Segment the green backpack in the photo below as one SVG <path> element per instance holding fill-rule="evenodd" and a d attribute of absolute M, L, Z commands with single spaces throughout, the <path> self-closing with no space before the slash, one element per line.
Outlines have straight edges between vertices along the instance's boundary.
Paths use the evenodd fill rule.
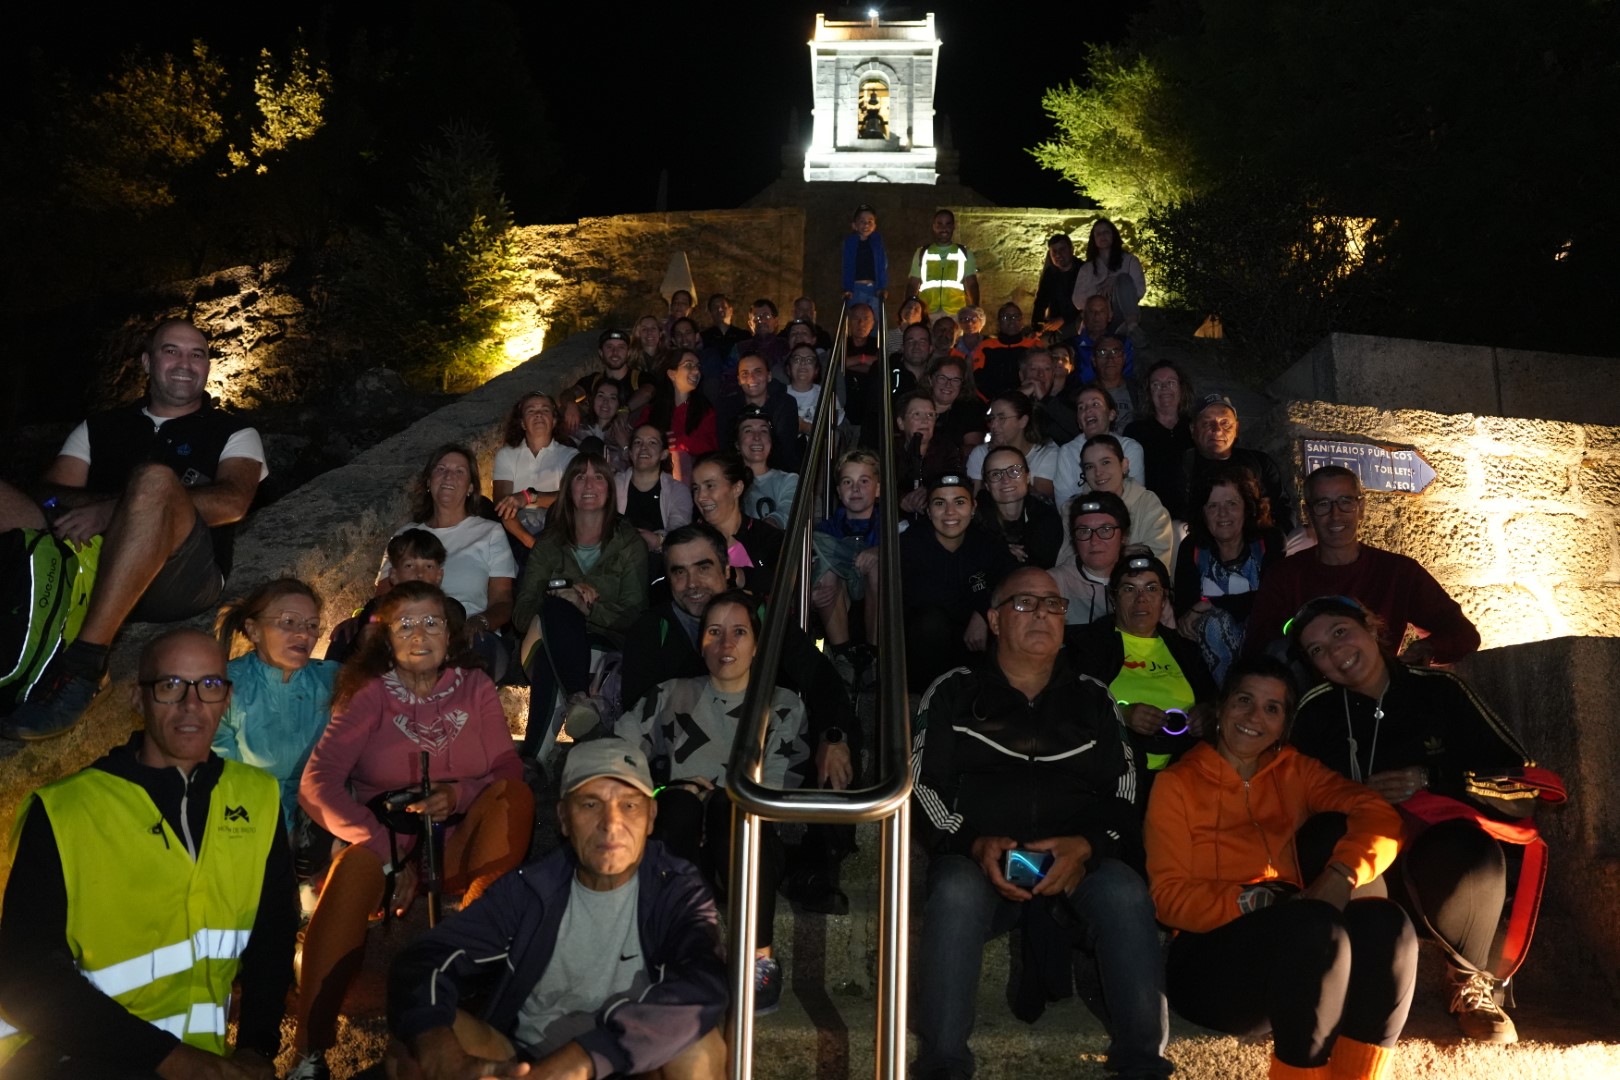
<path fill-rule="evenodd" d="M 7 715 L 23 702 L 61 649 L 77 637 L 87 610 L 101 552 L 102 536 L 95 536 L 87 545 L 61 540 L 48 531 L 17 529 L 0 534 L 0 715 Z"/>

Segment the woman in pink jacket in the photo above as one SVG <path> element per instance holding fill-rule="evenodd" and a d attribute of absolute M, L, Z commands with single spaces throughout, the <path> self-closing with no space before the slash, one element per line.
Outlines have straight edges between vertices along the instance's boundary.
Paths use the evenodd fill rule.
<path fill-rule="evenodd" d="M 419 792 L 422 751 L 429 753 L 431 789 L 426 798 L 409 797 L 406 814 L 426 812 L 446 829 L 442 847 L 445 893 L 463 895 L 463 907 L 526 857 L 535 809 L 492 681 L 471 663 L 458 606 L 448 605 L 438 587 L 407 581 L 382 597 L 355 653 L 337 677 L 331 721 L 311 755 L 300 785 L 299 802 L 311 818 L 346 845 L 336 855 L 305 935 L 295 1041 L 302 1057 L 293 1076 L 324 1077 L 324 1053 L 335 1043 L 337 1014 L 346 982 L 359 967 L 369 918 L 381 908 L 387 880 L 394 880 L 391 908 L 402 916 L 414 898 L 419 878 L 413 834 L 390 833 L 382 803 L 391 792 Z"/>

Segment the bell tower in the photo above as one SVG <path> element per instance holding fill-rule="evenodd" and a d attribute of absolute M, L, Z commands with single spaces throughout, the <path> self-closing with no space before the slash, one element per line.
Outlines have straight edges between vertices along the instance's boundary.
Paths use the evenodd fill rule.
<path fill-rule="evenodd" d="M 885 20 L 873 9 L 863 21 L 838 21 L 819 13 L 810 46 L 814 104 L 811 135 L 804 159 L 805 181 L 857 181 L 934 184 L 939 180 L 939 149 L 936 143 L 934 92 L 940 43 L 936 35 L 933 12 L 918 20 Z"/>

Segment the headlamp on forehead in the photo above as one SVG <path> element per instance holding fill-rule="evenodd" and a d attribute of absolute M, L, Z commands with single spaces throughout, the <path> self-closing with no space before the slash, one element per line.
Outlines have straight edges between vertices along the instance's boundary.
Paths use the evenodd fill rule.
<path fill-rule="evenodd" d="M 1136 556 L 1126 560 L 1126 569 L 1133 572 L 1152 570 L 1154 569 L 1152 556 Z"/>
<path fill-rule="evenodd" d="M 1105 513 L 1107 512 L 1099 501 L 1089 500 L 1079 504 L 1078 512 L 1083 514 L 1090 513 Z"/>

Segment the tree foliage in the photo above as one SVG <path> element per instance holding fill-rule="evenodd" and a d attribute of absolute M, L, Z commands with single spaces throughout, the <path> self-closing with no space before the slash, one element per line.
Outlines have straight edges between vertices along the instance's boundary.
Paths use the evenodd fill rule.
<path fill-rule="evenodd" d="M 408 188 L 401 205 L 383 210 L 380 230 L 358 241 L 354 272 L 348 276 L 343 305 L 375 353 L 419 384 L 446 390 L 464 389 L 482 380 L 500 356 L 499 333 L 506 306 L 511 302 L 524 272 L 514 242 L 511 213 L 502 189 L 499 164 L 488 135 L 463 124 L 445 127 L 438 142 L 424 146 L 416 165 L 417 178 Z"/>
<path fill-rule="evenodd" d="M 1130 221 L 1143 221 L 1151 208 L 1174 202 L 1191 194 L 1191 172 L 1184 138 L 1170 128 L 1175 120 L 1165 101 L 1166 89 L 1161 73 L 1144 55 L 1108 46 L 1087 46 L 1088 81 L 1084 86 L 1073 83 L 1046 91 L 1041 105 L 1057 126 L 1057 137 L 1031 150 L 1041 164 L 1060 173 L 1086 195 L 1116 215 Z"/>
<path fill-rule="evenodd" d="M 1549 326 L 1563 349 L 1608 348 L 1597 310 L 1574 312 L 1569 300 L 1601 296 L 1620 270 L 1620 238 L 1606 173 L 1590 164 L 1620 158 L 1620 68 L 1612 58 L 1620 7 L 1577 0 L 1550 0 L 1532 12 L 1509 0 L 1154 0 L 1122 47 L 1090 50 L 1086 82 L 1047 92 L 1045 104 L 1058 134 L 1032 152 L 1117 216 L 1135 220 L 1153 239 L 1147 248 L 1165 285 L 1190 307 L 1220 313 L 1230 336 L 1290 341 L 1325 326 L 1450 340 L 1549 346 Z M 1349 218 L 1373 219 L 1374 258 L 1327 272 L 1317 245 L 1340 234 L 1327 222 Z M 1510 280 L 1521 309 L 1545 313 L 1542 319 L 1506 320 L 1500 314 Z M 1316 293 L 1315 304 L 1294 304 L 1263 295 L 1277 284 Z M 1292 264 L 1299 252 L 1314 252 L 1316 270 Z M 1334 298 L 1347 289 L 1356 295 L 1341 306 Z M 1279 319 L 1295 328 L 1278 336 Z"/>
<path fill-rule="evenodd" d="M 267 158 L 298 142 L 312 137 L 323 125 L 325 105 L 332 89 L 331 76 L 324 66 L 311 61 L 307 48 L 300 44 L 293 49 L 284 68 L 267 47 L 261 51 L 253 85 L 253 92 L 258 118 L 252 127 L 247 151 L 241 150 L 233 143 L 228 147 L 227 156 L 231 167 L 236 170 L 251 168 L 261 174 L 268 171 Z"/>

